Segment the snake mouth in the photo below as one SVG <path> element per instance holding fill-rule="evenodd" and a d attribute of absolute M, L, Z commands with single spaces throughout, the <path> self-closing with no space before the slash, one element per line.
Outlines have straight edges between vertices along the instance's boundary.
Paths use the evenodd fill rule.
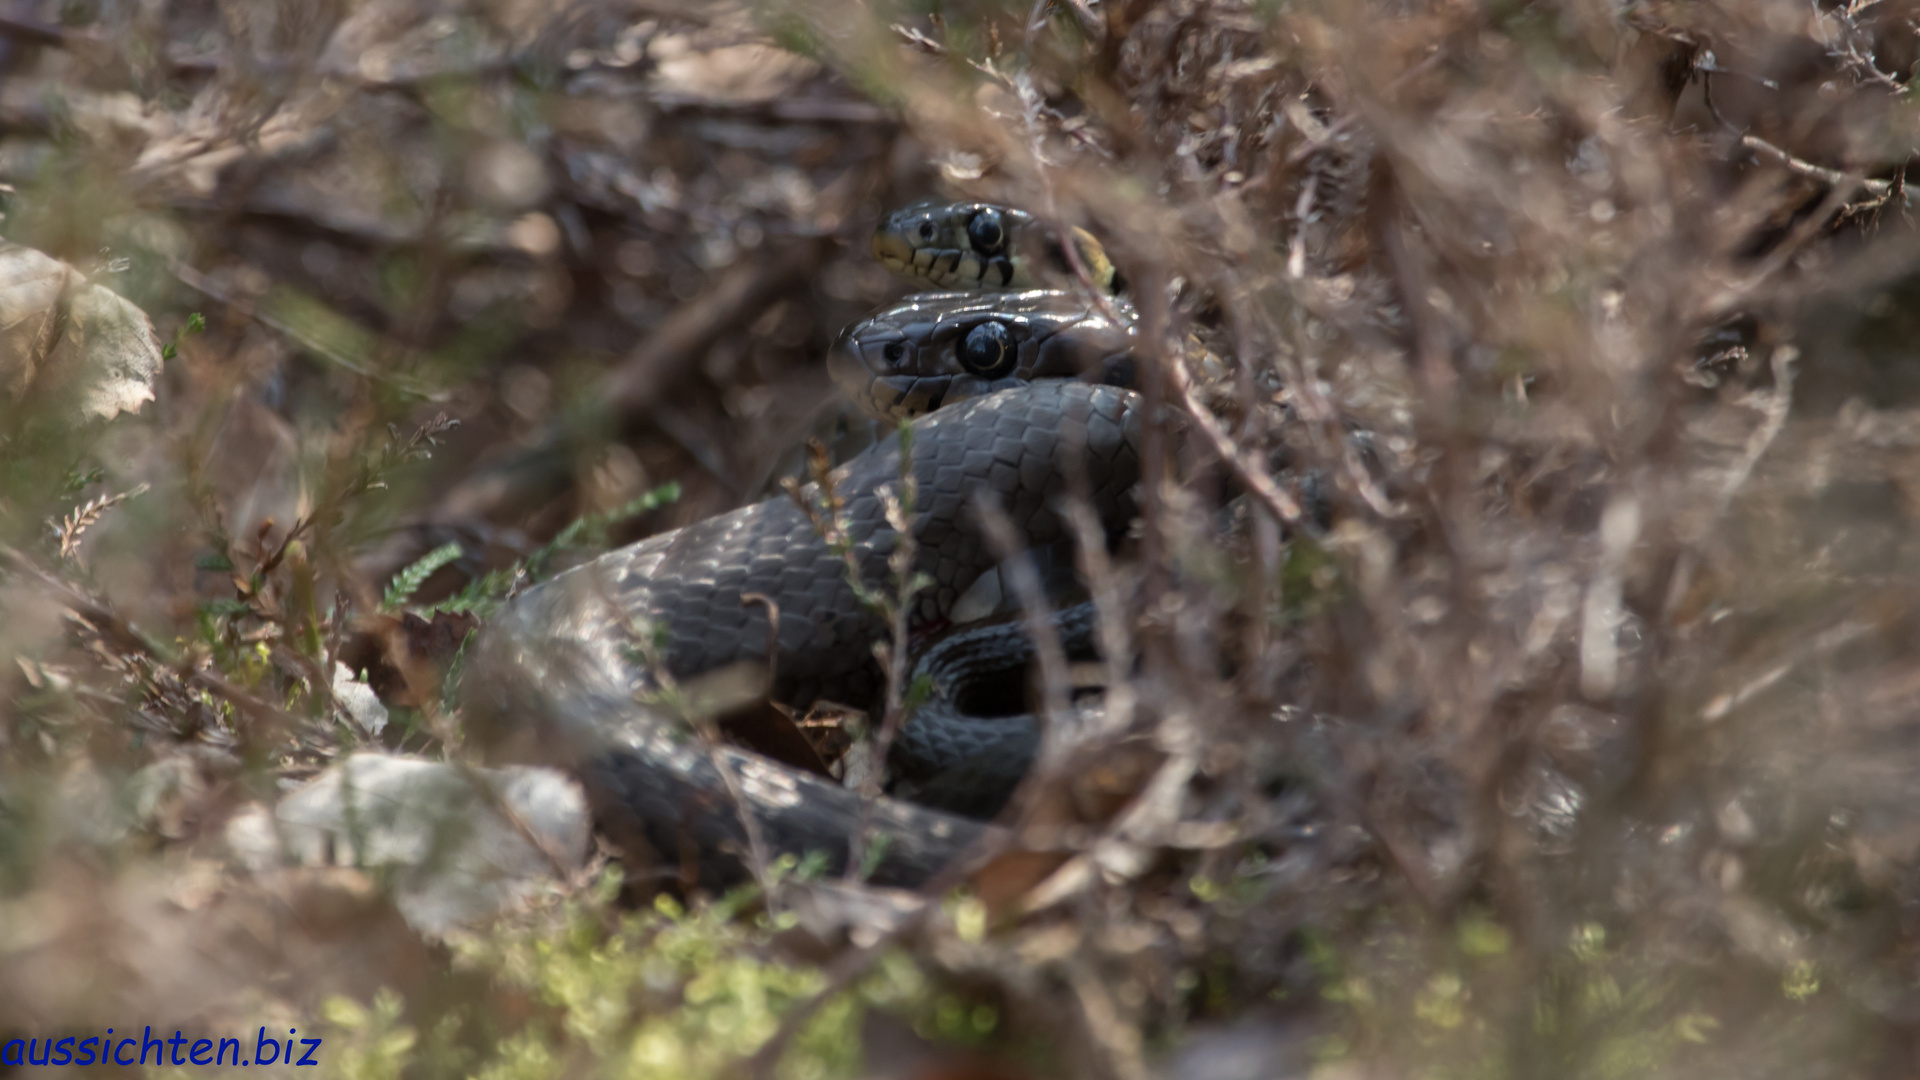
<path fill-rule="evenodd" d="M 910 420 L 933 412 L 946 403 L 958 380 L 948 377 L 891 376 L 874 379 L 865 396 L 878 416 L 895 421 Z M 953 399 L 960 400 L 972 395 L 962 393 Z"/>
<path fill-rule="evenodd" d="M 895 416 L 905 415 L 901 410 L 910 407 L 901 400 L 912 396 L 903 391 L 921 381 L 909 373 L 918 351 L 908 335 L 894 328 L 870 323 L 850 327 L 842 333 L 828 353 L 827 364 L 829 375 L 845 394 L 871 414 Z"/>
<path fill-rule="evenodd" d="M 902 374 L 911 367 L 918 351 L 909 333 L 871 320 L 843 331 L 828 353 L 828 368 L 836 379 L 851 378 L 861 380 L 875 376 Z"/>
<path fill-rule="evenodd" d="M 891 272 L 898 274 L 907 273 L 914 260 L 914 249 L 906 240 L 899 236 L 884 231 L 875 233 L 872 239 L 871 250 L 873 256 Z"/>
<path fill-rule="evenodd" d="M 856 400 L 863 400 L 865 393 L 865 388 L 878 373 L 869 369 L 860 356 L 858 344 L 849 334 L 843 333 L 830 350 L 827 357 L 828 372 L 833 381 Z"/>

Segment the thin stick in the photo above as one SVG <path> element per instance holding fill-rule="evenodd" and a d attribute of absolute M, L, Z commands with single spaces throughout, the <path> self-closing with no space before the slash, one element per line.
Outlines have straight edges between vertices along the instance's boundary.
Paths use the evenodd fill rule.
<path fill-rule="evenodd" d="M 1303 534 L 1317 538 L 1320 533 L 1318 526 L 1306 518 L 1298 502 L 1278 486 L 1266 472 L 1255 463 L 1237 446 L 1216 417 L 1198 401 L 1182 363 L 1177 358 L 1163 366 L 1168 379 L 1179 394 L 1183 408 L 1221 459 L 1227 464 L 1234 474 L 1277 519 Z"/>
<path fill-rule="evenodd" d="M 1894 186 L 1892 181 L 1867 178 L 1814 164 L 1794 156 L 1783 149 L 1757 136 L 1748 134 L 1741 137 L 1740 146 L 1772 159 L 1794 173 L 1823 183 L 1834 188 L 1863 189 L 1873 195 L 1883 197 L 1891 192 Z"/>
<path fill-rule="evenodd" d="M 28 556 L 9 546 L 0 545 L 0 565 L 37 581 L 75 616 L 120 649 L 138 654 L 155 664 L 170 666 L 175 662 L 168 650 L 136 628 L 107 605 L 41 568 Z M 286 728 L 298 727 L 303 720 L 256 697 L 213 672 L 197 669 L 187 674 L 184 680 L 223 699 L 254 721 Z"/>

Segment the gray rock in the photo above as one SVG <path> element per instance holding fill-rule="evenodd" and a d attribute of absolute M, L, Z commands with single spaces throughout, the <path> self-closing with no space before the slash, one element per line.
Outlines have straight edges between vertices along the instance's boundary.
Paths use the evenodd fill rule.
<path fill-rule="evenodd" d="M 591 821 L 584 794 L 575 782 L 556 770 L 533 767 L 466 770 L 441 762 L 361 752 L 338 764 L 270 809 L 256 806 L 236 816 L 227 829 L 227 842 L 243 862 L 258 873 L 288 865 L 340 865 L 384 870 L 398 908 L 414 928 L 434 936 L 511 908 L 584 866 L 591 846 Z"/>

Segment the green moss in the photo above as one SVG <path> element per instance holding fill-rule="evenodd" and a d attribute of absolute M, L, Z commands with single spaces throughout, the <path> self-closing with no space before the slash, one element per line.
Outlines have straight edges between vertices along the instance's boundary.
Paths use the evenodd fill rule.
<path fill-rule="evenodd" d="M 649 912 L 618 916 L 606 895 L 565 905 L 558 926 L 513 926 L 461 947 L 464 960 L 529 993 L 547 1009 L 479 1066 L 477 1075 L 493 1078 L 552 1076 L 558 1063 L 582 1054 L 598 1063 L 600 1074 L 641 1080 L 716 1077 L 757 1050 L 778 1031 L 788 1015 L 826 989 L 826 977 L 816 969 L 788 964 L 765 954 L 767 939 L 784 921 L 770 916 L 740 917 L 740 898 L 687 908 L 662 897 Z M 863 1001 L 857 993 L 838 996 L 824 1004 L 801 1028 L 781 1062 L 779 1075 L 798 1079 L 850 1075 L 858 1068 L 857 1025 Z"/>

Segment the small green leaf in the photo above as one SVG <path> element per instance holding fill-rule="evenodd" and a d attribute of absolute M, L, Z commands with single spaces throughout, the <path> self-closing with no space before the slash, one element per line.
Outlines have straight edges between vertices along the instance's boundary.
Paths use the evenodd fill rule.
<path fill-rule="evenodd" d="M 424 582 L 437 570 L 459 558 L 464 551 L 459 544 L 451 542 L 431 551 L 415 562 L 397 573 L 385 591 L 383 599 L 383 610 L 392 611 L 404 606 Z"/>
<path fill-rule="evenodd" d="M 209 552 L 198 557 L 195 561 L 195 567 L 200 570 L 218 572 L 230 572 L 235 568 L 232 560 L 225 554 L 218 552 Z"/>

